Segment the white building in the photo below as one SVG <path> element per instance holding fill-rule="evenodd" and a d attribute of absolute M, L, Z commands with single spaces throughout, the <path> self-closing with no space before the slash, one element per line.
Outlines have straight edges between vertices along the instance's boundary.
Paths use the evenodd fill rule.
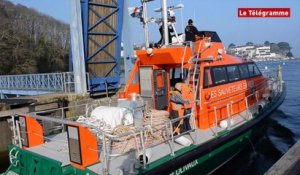
<path fill-rule="evenodd" d="M 235 55 L 242 57 L 249 58 L 253 58 L 255 50 L 255 47 L 253 46 L 248 46 L 244 45 L 246 46 L 239 46 L 232 48 L 230 48 L 230 52 L 234 54 Z"/>
<path fill-rule="evenodd" d="M 259 61 L 260 60 L 270 60 L 278 58 L 283 58 L 284 56 L 271 52 L 271 46 L 256 45 L 250 46 L 245 45 L 243 46 L 235 46 L 237 47 L 228 48 L 228 51 L 229 53 L 237 56 L 255 60 Z"/>
<path fill-rule="evenodd" d="M 258 58 L 268 58 L 272 57 L 271 55 L 270 48 L 271 50 L 270 46 L 259 46 L 261 47 L 256 47 L 255 50 L 255 57 Z M 275 54 L 274 52 L 272 55 Z"/>

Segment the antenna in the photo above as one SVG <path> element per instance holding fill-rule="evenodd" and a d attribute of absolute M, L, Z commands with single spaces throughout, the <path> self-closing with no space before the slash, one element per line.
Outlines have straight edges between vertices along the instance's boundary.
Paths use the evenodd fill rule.
<path fill-rule="evenodd" d="M 153 22 L 158 23 L 162 23 L 163 31 L 163 41 L 164 45 L 168 45 L 169 43 L 169 27 L 172 27 L 176 36 L 177 40 L 179 40 L 178 35 L 175 29 L 174 25 L 176 21 L 175 14 L 174 10 L 179 9 L 181 9 L 185 6 L 181 3 L 180 3 L 174 6 L 167 6 L 167 0 L 161 0 L 161 8 L 158 8 L 154 10 L 156 12 L 160 12 L 162 17 L 163 18 L 148 18 L 148 14 L 147 3 L 155 0 L 141 0 L 143 6 L 139 7 L 129 7 L 128 10 L 131 16 L 135 18 L 139 18 L 141 23 L 142 23 L 144 29 L 145 45 L 147 49 L 149 46 L 149 32 L 148 23 Z M 183 28 L 183 22 L 182 24 L 182 30 Z"/>
<path fill-rule="evenodd" d="M 193 19 L 195 26 L 196 24 L 196 20 L 195 19 L 196 13 L 194 9 Z"/>
<path fill-rule="evenodd" d="M 181 7 L 180 11 L 181 19 L 181 24 L 182 32 L 184 32 L 184 28 L 183 19 L 183 11 Z M 181 0 L 180 0 L 180 4 L 182 4 L 183 5 Z"/>
<path fill-rule="evenodd" d="M 167 7 L 167 10 L 172 10 L 185 8 L 183 7 L 185 6 L 181 3 L 178 4 L 174 6 L 171 6 Z M 162 12 L 162 8 L 157 8 L 153 10 L 155 11 L 153 12 Z"/>
<path fill-rule="evenodd" d="M 168 45 L 170 41 L 169 40 L 169 35 L 168 31 L 169 24 L 172 27 L 175 33 L 177 39 L 178 41 L 178 36 L 174 26 L 175 21 L 174 10 L 179 9 L 181 9 L 185 6 L 181 3 L 180 3 L 174 6 L 167 6 L 167 0 L 161 0 L 161 8 L 157 8 L 153 11 L 157 12 L 161 12 L 162 14 L 163 33 L 164 45 Z M 172 18 L 171 21 L 168 21 L 168 17 L 171 16 L 169 17 L 173 16 L 174 17 L 172 21 Z M 182 24 L 182 30 L 183 28 L 183 22 Z"/>
<path fill-rule="evenodd" d="M 148 48 L 149 46 L 149 35 L 148 20 L 147 1 L 143 1 L 142 3 L 143 9 L 143 19 L 145 34 L 144 33 L 145 41 L 145 47 Z"/>

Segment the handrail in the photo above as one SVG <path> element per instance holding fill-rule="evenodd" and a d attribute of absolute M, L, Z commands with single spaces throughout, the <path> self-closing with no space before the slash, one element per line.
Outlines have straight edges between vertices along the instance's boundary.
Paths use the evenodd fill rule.
<path fill-rule="evenodd" d="M 258 91 L 262 90 L 264 88 L 260 88 L 262 89 L 256 90 L 256 91 L 241 99 L 240 99 L 234 101 L 230 101 L 230 102 L 223 105 L 215 106 L 214 107 L 212 110 L 208 110 L 208 111 L 204 113 L 207 114 L 213 111 L 214 111 L 215 119 L 215 126 L 218 120 L 217 117 L 216 110 L 226 107 L 228 123 L 229 126 L 228 127 L 230 130 L 231 121 L 230 121 L 232 116 L 236 114 L 237 113 L 233 113 L 232 105 L 241 101 L 245 100 L 246 105 L 246 109 L 249 109 L 248 98 L 254 95 L 256 96 L 257 103 L 258 101 L 257 95 Z M 274 95 L 277 95 L 280 91 L 279 86 L 275 87 L 277 88 L 277 94 Z M 275 81 L 278 82 L 278 81 L 279 80 Z M 229 109 L 230 107 L 230 111 Z"/>
<path fill-rule="evenodd" d="M 71 121 L 72 120 L 63 119 L 52 117 L 42 116 L 38 115 L 34 112 L 27 114 L 31 117 L 40 120 L 48 121 L 57 123 L 66 124 L 72 124 L 81 125 L 88 128 L 93 129 L 93 130 L 102 134 L 111 139 L 116 139 L 124 137 L 132 134 L 132 131 L 130 131 L 120 134 L 114 135 L 106 132 L 94 126 L 88 124 L 84 124 L 79 122 Z M 173 124 L 174 123 L 180 120 L 191 116 L 191 114 L 188 114 L 180 118 L 177 118 L 170 120 Z M 138 133 L 141 131 L 146 131 L 150 130 L 146 127 L 142 127 L 144 128 L 135 128 L 134 132 L 137 133 Z M 168 123 L 169 121 L 167 122 L 163 122 L 156 124 L 158 125 L 162 125 Z"/>
<path fill-rule="evenodd" d="M 258 92 L 256 91 L 250 94 L 251 95 L 245 96 L 245 97 L 235 101 L 230 101 L 230 103 L 237 103 L 244 100 L 244 99 L 252 96 L 256 94 Z M 222 108 L 228 105 L 226 104 L 223 105 L 215 106 L 217 110 L 218 109 Z M 208 110 L 207 113 L 212 111 L 215 109 L 211 110 Z"/>
<path fill-rule="evenodd" d="M 116 155 L 111 155 L 110 152 L 107 147 L 106 142 L 107 139 L 112 141 L 116 139 L 121 138 L 128 136 L 131 136 L 132 134 L 136 135 L 140 134 L 139 141 L 142 151 L 144 163 L 144 165 L 142 166 L 146 167 L 145 154 L 146 154 L 145 150 L 148 148 L 145 144 L 144 138 L 146 134 L 144 133 L 148 131 L 149 131 L 149 127 L 146 126 L 142 128 L 136 128 L 132 131 L 130 131 L 120 134 L 115 135 L 113 134 L 108 133 L 94 126 L 89 125 L 68 120 L 60 118 L 55 118 L 37 115 L 34 113 L 29 113 L 28 116 L 39 120 L 52 122 L 59 123 L 65 125 L 80 125 L 89 128 L 98 138 L 102 140 L 103 146 L 102 150 L 103 154 L 104 172 L 107 172 L 108 168 L 108 164 L 109 158 L 114 156 Z M 174 147 L 175 149 L 174 142 L 175 138 L 179 137 L 185 134 L 189 133 L 193 131 L 193 129 L 183 132 L 185 133 L 181 133 L 178 135 L 174 136 L 173 132 L 169 133 L 168 130 L 173 130 L 173 124 L 178 121 L 186 118 L 191 117 L 191 113 L 186 115 L 180 118 L 176 118 L 166 122 L 162 122 L 161 121 L 162 125 L 168 126 L 164 129 L 170 134 L 171 138 L 164 139 L 162 142 L 156 143 L 156 145 L 159 144 L 169 141 L 171 143 L 170 152 L 171 150 L 171 155 L 174 155 Z M 152 144 L 148 146 L 150 147 L 155 146 Z M 128 152 L 128 151 L 124 153 L 122 154 L 124 154 Z M 137 148 L 138 150 L 138 145 Z"/>
<path fill-rule="evenodd" d="M 184 64 L 184 60 L 186 55 L 187 46 L 186 44 L 184 51 L 181 64 L 181 77 L 183 80 L 183 73 L 184 67 L 183 69 Z"/>

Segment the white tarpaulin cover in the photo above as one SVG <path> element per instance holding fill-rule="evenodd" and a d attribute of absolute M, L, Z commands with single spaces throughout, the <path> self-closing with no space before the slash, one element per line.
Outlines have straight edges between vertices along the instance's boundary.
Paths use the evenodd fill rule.
<path fill-rule="evenodd" d="M 112 131 L 116 126 L 121 125 L 129 125 L 133 124 L 133 115 L 131 111 L 129 109 L 120 107 L 115 107 L 101 106 L 96 108 L 91 112 L 91 116 L 87 118 L 81 117 L 80 116 L 77 122 L 89 124 L 99 127 L 104 130 L 108 131 Z"/>

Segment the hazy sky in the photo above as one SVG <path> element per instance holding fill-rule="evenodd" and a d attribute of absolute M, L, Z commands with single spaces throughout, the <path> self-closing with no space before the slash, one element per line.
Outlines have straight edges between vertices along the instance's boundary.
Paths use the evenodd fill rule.
<path fill-rule="evenodd" d="M 227 47 L 229 43 L 234 43 L 237 45 L 242 45 L 249 41 L 256 43 L 264 43 L 264 41 L 276 42 L 284 41 L 289 42 L 293 48 L 292 51 L 296 56 L 300 56 L 300 0 L 217 0 L 169 0 L 167 5 L 175 5 L 181 2 L 185 5 L 183 11 L 183 24 L 186 25 L 186 21 L 190 18 L 194 19 L 195 24 L 199 30 L 216 30 Z M 45 13 L 63 21 L 68 22 L 70 21 L 69 2 L 71 0 L 11 0 L 15 3 L 19 3 L 36 9 L 41 12 Z M 263 7 L 268 8 L 276 7 L 291 8 L 291 18 L 237 18 L 237 9 L 243 7 Z M 137 19 L 132 19 L 132 33 L 137 34 L 138 35 L 133 35 L 134 41 L 139 43 L 143 42 L 143 32 Z M 159 40 L 158 26 L 153 23 L 150 27 L 152 41 L 156 41 Z M 154 16 L 158 17 L 161 14 L 152 12 L 152 9 L 160 6 L 160 0 L 157 0 L 149 4 L 149 16 Z M 177 28 L 178 32 L 182 32 L 181 12 L 176 10 L 177 22 Z M 130 0 L 130 5 L 138 7 L 140 0 Z"/>

